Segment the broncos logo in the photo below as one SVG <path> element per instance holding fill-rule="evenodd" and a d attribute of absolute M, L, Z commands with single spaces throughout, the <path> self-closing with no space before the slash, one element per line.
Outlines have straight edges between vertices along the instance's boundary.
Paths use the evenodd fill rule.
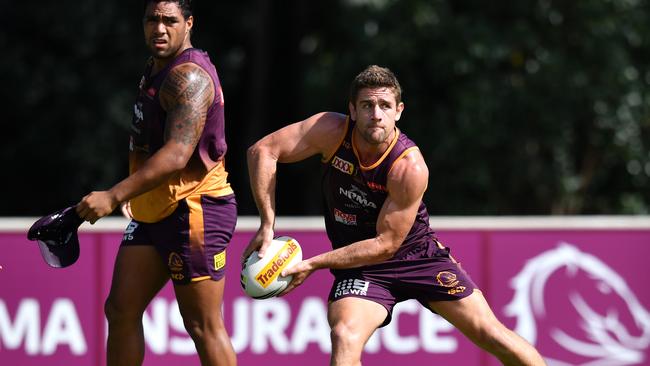
<path fill-rule="evenodd" d="M 558 247 L 543 253 L 529 260 L 521 271 L 512 279 L 511 284 L 515 291 L 513 298 L 504 310 L 505 315 L 516 318 L 515 331 L 533 344 L 545 343 L 544 355 L 549 366 L 618 366 L 647 364 L 645 351 L 650 343 L 650 314 L 642 305 L 621 276 L 599 259 L 567 243 L 559 243 Z"/>

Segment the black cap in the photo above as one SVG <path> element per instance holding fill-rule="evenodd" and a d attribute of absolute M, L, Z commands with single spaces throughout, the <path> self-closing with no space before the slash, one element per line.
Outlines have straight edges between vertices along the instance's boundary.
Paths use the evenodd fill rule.
<path fill-rule="evenodd" d="M 29 230 L 27 238 L 38 242 L 42 256 L 46 263 L 52 267 L 59 268 L 67 267 L 75 263 L 79 256 L 80 251 L 77 231 L 83 220 L 78 215 L 75 210 L 75 206 L 71 206 L 51 214 L 43 217 L 35 222 Z"/>

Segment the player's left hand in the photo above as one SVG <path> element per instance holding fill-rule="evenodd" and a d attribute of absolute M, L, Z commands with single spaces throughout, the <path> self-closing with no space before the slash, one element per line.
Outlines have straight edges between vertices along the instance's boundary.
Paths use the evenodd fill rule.
<path fill-rule="evenodd" d="M 293 277 L 291 281 L 285 290 L 277 296 L 283 296 L 287 294 L 300 285 L 316 270 L 308 260 L 303 260 L 295 265 L 288 268 L 282 271 L 281 276 L 287 276 L 292 275 Z"/>

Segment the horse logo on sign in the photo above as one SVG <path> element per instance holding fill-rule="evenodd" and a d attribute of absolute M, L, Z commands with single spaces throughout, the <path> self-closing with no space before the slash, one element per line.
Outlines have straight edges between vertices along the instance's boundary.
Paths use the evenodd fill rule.
<path fill-rule="evenodd" d="M 504 309 L 505 315 L 516 318 L 515 331 L 531 343 L 545 346 L 541 351 L 549 365 L 608 366 L 648 365 L 646 351 L 650 343 L 650 314 L 637 298 L 632 290 L 621 276 L 597 257 L 581 251 L 574 245 L 560 242 L 557 248 L 544 252 L 529 260 L 522 269 L 510 282 L 515 291 L 511 301 Z"/>

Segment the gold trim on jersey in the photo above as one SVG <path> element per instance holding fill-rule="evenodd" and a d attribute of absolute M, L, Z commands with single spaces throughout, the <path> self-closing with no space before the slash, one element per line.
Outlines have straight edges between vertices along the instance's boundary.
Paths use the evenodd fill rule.
<path fill-rule="evenodd" d="M 331 160 L 339 149 L 345 140 L 348 131 L 349 125 L 349 116 L 346 116 L 345 122 L 344 132 L 337 146 L 330 155 L 326 157 L 324 156 L 321 160 L 322 163 L 325 163 Z"/>
<path fill-rule="evenodd" d="M 191 279 L 190 281 L 193 282 L 197 282 L 205 280 L 211 279 L 211 276 L 202 276 L 200 277 L 196 277 Z"/>
<path fill-rule="evenodd" d="M 360 170 L 371 170 L 375 168 L 382 163 L 392 150 L 396 143 L 401 132 L 398 128 L 395 128 L 395 134 L 394 138 L 386 150 L 378 160 L 374 163 L 369 166 L 364 166 L 362 163 L 356 147 L 354 134 L 353 132 L 351 138 L 351 142 L 353 149 L 354 153 L 356 156 L 359 163 Z"/>
<path fill-rule="evenodd" d="M 174 174 L 164 183 L 130 200 L 132 214 L 135 220 L 147 223 L 157 222 L 170 215 L 176 208 L 180 200 L 192 196 L 209 195 L 207 196 L 219 197 L 233 194 L 233 190 L 227 180 L 228 174 L 224 167 L 223 159 L 208 172 L 204 173 L 199 170 L 187 167 L 181 171 Z"/>
<path fill-rule="evenodd" d="M 409 153 L 413 151 L 419 151 L 419 148 L 416 146 L 412 146 L 412 147 L 405 149 L 393 162 L 388 170 L 387 174 L 391 174 L 390 173 L 395 165 L 395 163 L 402 159 L 403 158 Z"/>
<path fill-rule="evenodd" d="M 419 147 L 415 146 L 412 146 L 412 147 L 405 149 L 393 162 L 388 170 L 387 175 L 388 176 L 397 162 L 398 161 L 403 158 L 409 153 L 414 151 L 418 151 L 419 153 Z M 428 186 L 428 181 L 425 187 L 425 188 L 425 191 Z"/>

